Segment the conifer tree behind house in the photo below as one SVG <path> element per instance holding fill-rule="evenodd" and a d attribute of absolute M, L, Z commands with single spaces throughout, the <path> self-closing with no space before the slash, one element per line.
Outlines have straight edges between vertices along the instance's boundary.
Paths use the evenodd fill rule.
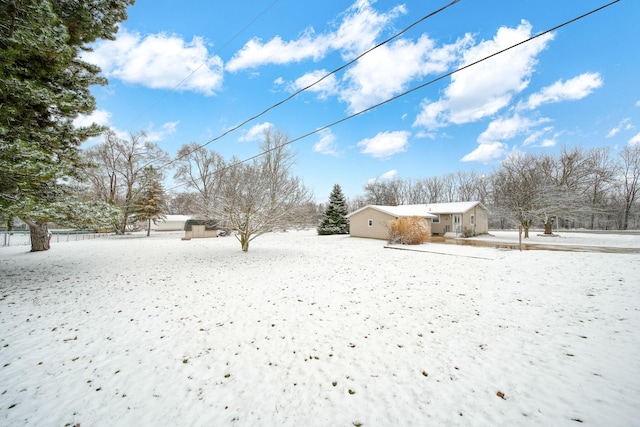
<path fill-rule="evenodd" d="M 323 214 L 321 221 L 317 228 L 318 235 L 343 234 L 349 234 L 349 223 L 347 217 L 348 211 L 346 201 L 340 185 L 335 184 L 329 198 L 329 203 Z"/>

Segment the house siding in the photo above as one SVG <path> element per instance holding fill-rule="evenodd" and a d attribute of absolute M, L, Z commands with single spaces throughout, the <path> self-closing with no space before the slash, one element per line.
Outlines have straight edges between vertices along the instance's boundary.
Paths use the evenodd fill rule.
<path fill-rule="evenodd" d="M 390 215 L 371 208 L 367 208 L 360 212 L 356 213 L 349 218 L 350 224 L 350 237 L 361 237 L 388 240 L 388 225 L 390 221 L 396 219 L 396 218 Z M 372 220 L 372 227 L 369 226 L 369 220 Z"/>
<path fill-rule="evenodd" d="M 458 202 L 438 204 L 390 206 L 381 206 L 371 205 L 356 211 L 349 215 L 351 236 L 381 239 L 388 239 L 388 223 L 400 216 L 419 216 L 433 218 L 434 215 L 439 215 L 440 222 L 430 221 L 432 235 L 442 235 L 453 232 L 462 235 L 476 235 L 488 233 L 488 210 L 480 202 Z M 457 214 L 461 217 L 458 230 L 454 230 L 454 218 Z M 476 217 L 474 223 L 471 222 L 472 216 Z M 369 227 L 369 219 L 373 224 Z"/>

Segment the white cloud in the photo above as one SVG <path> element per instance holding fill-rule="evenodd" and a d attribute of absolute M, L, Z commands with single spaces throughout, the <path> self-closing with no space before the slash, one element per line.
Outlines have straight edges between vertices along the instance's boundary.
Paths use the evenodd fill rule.
<path fill-rule="evenodd" d="M 193 91 L 212 96 L 221 87 L 223 80 L 223 66 L 221 58 L 217 56 L 210 56 L 204 41 L 201 37 L 194 37 L 189 43 L 177 35 L 171 35 L 162 33 L 149 35 L 143 38 L 140 34 L 121 29 L 115 41 L 104 40 L 94 45 L 94 51 L 83 54 L 83 59 L 100 66 L 105 76 L 118 79 L 127 83 L 140 85 L 156 89 L 170 89 Z"/>
<path fill-rule="evenodd" d="M 544 139 L 540 144 L 540 147 L 546 148 L 547 147 L 553 147 L 557 145 L 557 140 L 555 139 L 546 138 L 548 139 Z"/>
<path fill-rule="evenodd" d="M 488 163 L 495 159 L 502 157 L 506 150 L 507 145 L 500 142 L 495 142 L 491 143 L 483 143 L 478 146 L 474 151 L 468 154 L 461 159 L 462 162 L 473 162 Z"/>
<path fill-rule="evenodd" d="M 231 72 L 258 67 L 269 64 L 287 64 L 310 59 L 316 61 L 324 57 L 332 50 L 340 50 L 344 58 L 350 58 L 373 46 L 376 39 L 387 23 L 399 15 L 407 12 L 404 6 L 398 6 L 386 13 L 379 13 L 371 7 L 371 0 L 358 0 L 343 13 L 341 23 L 334 31 L 323 34 L 317 34 L 313 28 L 307 28 L 297 39 L 285 41 L 279 35 L 266 42 L 256 38 L 249 41 L 237 52 L 226 65 L 226 69 Z"/>
<path fill-rule="evenodd" d="M 521 134 L 528 133 L 531 128 L 545 122 L 550 121 L 547 119 L 542 119 L 534 120 L 515 114 L 514 116 L 507 118 L 499 118 L 490 122 L 486 130 L 480 134 L 477 140 L 480 144 L 491 143 L 498 141 L 503 141 L 511 139 Z"/>
<path fill-rule="evenodd" d="M 263 123 L 257 124 L 253 126 L 240 137 L 239 136 L 238 141 L 242 142 L 261 141 L 264 139 L 264 131 L 274 126 L 269 122 L 265 122 Z"/>
<path fill-rule="evenodd" d="M 479 146 L 473 151 L 462 158 L 462 161 L 467 162 L 475 161 L 476 162 L 487 163 L 502 156 L 505 152 L 507 147 L 506 141 L 513 139 L 521 135 L 528 135 L 523 142 L 523 146 L 535 144 L 546 134 L 553 130 L 553 127 L 547 127 L 542 130 L 531 131 L 535 127 L 550 121 L 548 118 L 540 118 L 535 120 L 516 114 L 510 117 L 495 119 L 489 123 L 486 130 L 479 135 L 477 139 Z M 546 139 L 536 145 L 541 146 L 550 146 L 555 145 L 555 141 L 550 139 Z"/>
<path fill-rule="evenodd" d="M 539 145 L 538 142 L 542 140 L 545 135 L 553 131 L 553 127 L 545 127 L 545 128 L 531 132 L 524 140 L 522 146 L 529 146 L 533 145 L 534 146 Z"/>
<path fill-rule="evenodd" d="M 392 132 L 384 132 L 378 133 L 375 137 L 364 139 L 357 143 L 357 147 L 361 147 L 361 153 L 368 154 L 375 158 L 386 159 L 395 154 L 406 151 L 406 148 L 408 144 L 408 139 L 411 133 L 406 131 L 394 131 Z"/>
<path fill-rule="evenodd" d="M 398 172 L 398 171 L 394 169 L 386 172 L 379 177 L 380 180 L 392 180 L 397 176 Z"/>
<path fill-rule="evenodd" d="M 102 126 L 106 126 L 110 124 L 111 112 L 104 110 L 96 109 L 89 115 L 81 115 L 76 118 L 73 123 L 75 127 L 87 127 L 94 123 Z"/>
<path fill-rule="evenodd" d="M 531 95 L 525 104 L 525 108 L 534 109 L 543 104 L 560 102 L 566 100 L 578 100 L 584 98 L 603 85 L 603 80 L 599 73 L 585 73 L 564 82 L 560 80 L 551 85 L 544 88 L 539 92 Z"/>
<path fill-rule="evenodd" d="M 421 126 L 431 129 L 448 125 L 450 123 L 460 124 L 473 122 L 494 114 L 509 104 L 514 96 L 526 88 L 537 63 L 537 57 L 553 38 L 552 34 L 547 34 L 454 74 L 451 77 L 451 84 L 445 89 L 443 98 L 435 102 L 423 101 L 422 110 L 414 121 L 414 126 Z M 464 51 L 461 67 L 472 63 L 531 37 L 532 26 L 524 20 L 517 28 L 500 27 L 493 39 L 482 42 Z"/>
<path fill-rule="evenodd" d="M 640 145 L 640 133 L 638 133 L 629 140 L 628 143 L 631 147 L 632 146 Z"/>
<path fill-rule="evenodd" d="M 402 39 L 384 45 L 369 53 L 347 70 L 344 76 L 344 81 L 346 88 L 340 95 L 340 99 L 349 104 L 349 111 L 356 112 L 386 100 L 405 90 L 410 82 L 430 74 L 442 73 L 448 70 L 452 63 L 459 59 L 458 52 L 470 43 L 471 37 L 467 35 L 454 43 L 437 47 L 434 41 L 423 34 L 417 41 Z"/>
<path fill-rule="evenodd" d="M 159 129 L 155 129 L 153 125 L 150 125 L 148 129 L 145 132 L 147 136 L 147 140 L 150 142 L 159 142 L 164 140 L 167 136 L 175 133 L 178 125 L 179 121 L 173 122 L 167 122 L 162 125 Z"/>
<path fill-rule="evenodd" d="M 330 129 L 325 129 L 319 133 L 320 139 L 313 147 L 313 151 L 328 155 L 337 156 L 339 154 L 337 150 L 336 137 L 332 133 Z"/>
<path fill-rule="evenodd" d="M 640 107 L 640 100 L 638 101 L 637 101 L 635 105 L 636 107 Z"/>
<path fill-rule="evenodd" d="M 306 90 L 312 92 L 316 92 L 321 99 L 326 99 L 328 96 L 337 94 L 337 81 L 335 75 L 330 75 L 318 83 Z M 289 89 L 293 92 L 299 91 L 316 82 L 328 73 L 326 70 L 317 70 L 308 73 L 297 79 L 290 85 Z"/>
<path fill-rule="evenodd" d="M 613 137 L 621 131 L 624 130 L 629 130 L 633 128 L 630 118 L 624 118 L 616 127 L 612 128 L 606 136 L 606 138 L 610 138 Z"/>

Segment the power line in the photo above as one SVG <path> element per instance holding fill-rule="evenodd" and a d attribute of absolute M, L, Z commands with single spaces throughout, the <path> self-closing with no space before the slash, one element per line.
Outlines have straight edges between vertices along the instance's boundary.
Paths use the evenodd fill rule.
<path fill-rule="evenodd" d="M 237 130 L 248 123 L 257 119 L 265 114 L 297 96 L 303 92 L 318 84 L 330 76 L 337 73 L 353 64 L 366 55 L 378 48 L 397 38 L 425 20 L 443 11 L 462 0 L 454 0 L 446 5 L 424 16 L 403 29 L 399 32 L 362 53 L 350 61 L 335 69 L 326 74 L 314 82 L 299 90 L 282 100 L 265 109 L 261 112 L 247 119 L 216 137 L 215 137 L 204 143 L 166 163 L 159 166 L 158 169 L 161 169 L 171 165 L 181 159 L 188 156 L 197 150 L 206 146 Z M 153 163 L 153 161 L 144 166 L 146 167 Z"/>
<path fill-rule="evenodd" d="M 598 12 L 619 2 L 620 0 L 613 1 L 553 27 L 517 43 L 493 53 L 471 63 L 465 65 L 457 69 L 441 75 L 429 81 L 417 86 L 379 103 L 326 125 L 288 141 L 287 142 L 232 164 L 214 172 L 209 176 L 224 172 L 228 169 L 255 159 L 270 152 L 292 144 L 303 139 L 320 132 L 382 106 L 439 81 L 478 64 L 545 35 L 575 22 L 586 17 Z M 173 187 L 167 190 L 173 190 L 187 184 L 183 183 Z"/>

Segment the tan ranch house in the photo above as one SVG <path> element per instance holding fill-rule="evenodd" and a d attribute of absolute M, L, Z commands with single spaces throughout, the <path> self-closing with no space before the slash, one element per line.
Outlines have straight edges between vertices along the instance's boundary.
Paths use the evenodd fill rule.
<path fill-rule="evenodd" d="M 488 209 L 481 203 L 477 201 L 462 202 L 391 206 L 373 205 L 368 205 L 347 215 L 350 222 L 350 236 L 381 239 L 388 239 L 388 222 L 403 217 L 409 217 L 416 216 L 424 218 L 430 221 L 432 235 L 444 235 L 455 237 L 466 235 L 476 235 L 488 233 Z"/>

